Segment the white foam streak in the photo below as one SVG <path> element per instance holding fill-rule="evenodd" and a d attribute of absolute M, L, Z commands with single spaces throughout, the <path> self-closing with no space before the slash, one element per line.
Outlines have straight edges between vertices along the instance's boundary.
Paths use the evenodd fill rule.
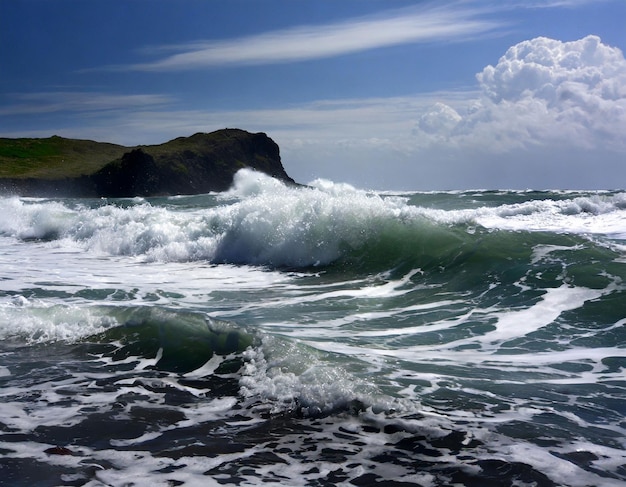
<path fill-rule="evenodd" d="M 397 328 L 390 328 L 358 332 L 354 335 L 361 337 L 381 337 L 414 335 L 424 333 L 449 329 L 457 324 L 465 321 L 472 315 L 471 311 L 450 320 L 442 320 L 437 322 L 416 326 Z M 436 302 L 410 306 L 396 310 L 398 313 L 391 313 L 387 316 L 375 316 L 378 318 L 383 317 L 390 318 L 397 314 L 401 314 L 419 312 L 438 308 L 447 309 L 452 306 L 464 303 L 459 300 L 444 300 Z"/>
<path fill-rule="evenodd" d="M 303 328 L 300 322 L 267 322 L 262 325 L 264 329 L 274 329 L 284 335 L 288 335 L 297 338 L 316 338 L 320 336 L 322 329 L 324 338 L 346 338 L 347 334 L 351 337 L 358 338 L 409 336 L 449 329 L 459 323 L 465 322 L 471 315 L 471 311 L 450 320 L 443 320 L 423 325 L 381 329 L 372 325 L 369 329 L 362 331 L 351 329 L 347 332 L 344 327 L 357 323 L 361 326 L 365 324 L 381 320 L 392 321 L 406 315 L 431 311 L 439 308 L 443 310 L 447 309 L 451 306 L 462 304 L 461 300 L 443 300 L 430 303 L 420 304 L 398 308 L 391 308 L 384 311 L 356 312 L 339 318 L 326 320 L 313 326 Z M 304 297 L 297 300 L 301 302 L 310 302 L 315 300 Z"/>
<path fill-rule="evenodd" d="M 611 292 L 612 288 L 599 290 L 563 285 L 557 288 L 548 288 L 543 296 L 532 306 L 518 310 L 474 309 L 453 318 L 413 327 L 350 331 L 350 336 L 363 338 L 397 336 L 410 336 L 450 329 L 465 322 L 471 317 L 483 315 L 496 318 L 494 330 L 470 337 L 437 344 L 419 345 L 399 349 L 375 348 L 371 345 L 353 346 L 343 342 L 330 342 L 314 340 L 319 333 L 314 329 L 294 331 L 294 335 L 310 339 L 307 344 L 322 350 L 343 354 L 347 356 L 383 356 L 399 358 L 410 361 L 447 361 L 491 365 L 505 363 L 510 365 L 518 363 L 529 366 L 544 365 L 561 361 L 582 360 L 587 359 L 600 361 L 611 353 L 621 356 L 619 350 L 594 348 L 590 351 L 573 349 L 561 352 L 543 352 L 530 356 L 526 355 L 494 354 L 504 343 L 517 338 L 525 337 L 554 322 L 563 312 L 579 308 L 586 302 L 600 297 Z M 330 330 L 325 328 L 324 335 L 331 337 L 346 337 L 346 332 L 337 327 L 354 320 L 352 316 L 349 320 L 334 320 Z M 417 307 L 425 310 L 453 303 L 442 301 Z M 360 318 L 366 320 L 375 316 L 362 314 Z M 395 314 L 392 309 L 385 317 L 390 318 Z M 470 351 L 461 348 L 471 347 Z"/>
<path fill-rule="evenodd" d="M 524 310 L 495 313 L 497 321 L 495 330 L 484 335 L 481 339 L 484 343 L 500 343 L 518 337 L 525 336 L 553 322 L 562 312 L 578 308 L 587 301 L 596 299 L 607 293 L 607 290 L 597 290 L 563 285 L 558 288 L 549 288 L 538 303 Z"/>
<path fill-rule="evenodd" d="M 399 280 L 392 280 L 383 284 L 373 285 L 363 285 L 357 288 L 347 289 L 325 292 L 284 301 L 283 304 L 296 304 L 300 302 L 313 302 L 341 298 L 367 299 L 370 298 L 388 298 L 401 296 L 409 293 L 415 290 L 414 286 L 402 288 L 410 281 L 410 278 L 421 271 L 414 270 L 409 273 Z"/>

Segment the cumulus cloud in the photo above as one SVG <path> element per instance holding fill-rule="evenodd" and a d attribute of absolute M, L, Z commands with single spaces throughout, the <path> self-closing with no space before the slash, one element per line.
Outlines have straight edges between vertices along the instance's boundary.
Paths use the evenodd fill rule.
<path fill-rule="evenodd" d="M 425 134 L 447 134 L 458 145 L 481 144 L 500 151 L 547 144 L 564 144 L 587 148 L 606 147 L 618 150 L 626 149 L 626 142 L 623 135 L 626 131 L 626 60 L 619 49 L 603 44 L 599 37 L 591 35 L 579 40 L 567 42 L 541 37 L 522 42 L 509 48 L 495 66 L 489 65 L 476 76 L 483 95 L 471 104 L 466 113 L 461 114 L 438 104 L 418 120 L 417 128 Z"/>
<path fill-rule="evenodd" d="M 426 112 L 418 119 L 418 128 L 422 131 L 429 134 L 438 134 L 444 136 L 449 135 L 462 119 L 458 112 L 451 107 L 438 101 Z"/>
<path fill-rule="evenodd" d="M 488 66 L 476 76 L 486 95 L 494 101 L 511 100 L 515 101 L 530 97 L 540 98 L 546 101 L 549 106 L 555 106 L 569 98 L 583 98 L 588 94 L 609 100 L 615 100 L 626 97 L 626 72 L 623 54 L 620 50 L 603 44 L 599 37 L 591 35 L 577 41 L 567 42 L 541 37 L 522 42 L 510 48 L 495 66 Z"/>

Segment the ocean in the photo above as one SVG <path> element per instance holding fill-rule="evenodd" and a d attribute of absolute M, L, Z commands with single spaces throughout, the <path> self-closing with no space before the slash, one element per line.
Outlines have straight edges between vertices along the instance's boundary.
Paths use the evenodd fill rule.
<path fill-rule="evenodd" d="M 624 486 L 626 473 L 626 191 L 505 191 L 375 192 L 323 180 L 293 188 L 261 174 L 242 169 L 226 193 L 141 199 L 55 199 L 0 197 L 0 482 L 4 486 L 159 486 L 240 485 L 335 486 Z"/>

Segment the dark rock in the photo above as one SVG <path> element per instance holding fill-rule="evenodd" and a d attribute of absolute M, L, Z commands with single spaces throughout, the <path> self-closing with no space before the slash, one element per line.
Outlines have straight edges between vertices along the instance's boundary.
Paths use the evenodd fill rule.
<path fill-rule="evenodd" d="M 161 172 L 157 166 L 153 157 L 140 149 L 136 149 L 123 155 L 121 159 L 108 164 L 98 172 L 91 176 L 96 193 L 100 196 L 116 197 L 139 196 L 148 196 L 160 193 L 163 186 Z"/>
<path fill-rule="evenodd" d="M 57 447 L 52 447 L 45 450 L 46 451 L 43 451 L 49 455 L 73 455 L 72 451 L 65 447 L 59 446 L 55 446 Z"/>

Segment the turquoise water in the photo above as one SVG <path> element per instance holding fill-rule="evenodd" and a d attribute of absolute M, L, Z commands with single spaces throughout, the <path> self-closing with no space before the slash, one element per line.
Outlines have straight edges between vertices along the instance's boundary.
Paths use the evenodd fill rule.
<path fill-rule="evenodd" d="M 618 486 L 626 480 L 625 430 L 626 393 L 626 192 L 475 191 L 419 193 L 376 193 L 324 181 L 293 189 L 258 174 L 242 170 L 229 193 L 149 199 L 96 200 L 0 198 L 0 485 L 379 485 Z"/>

